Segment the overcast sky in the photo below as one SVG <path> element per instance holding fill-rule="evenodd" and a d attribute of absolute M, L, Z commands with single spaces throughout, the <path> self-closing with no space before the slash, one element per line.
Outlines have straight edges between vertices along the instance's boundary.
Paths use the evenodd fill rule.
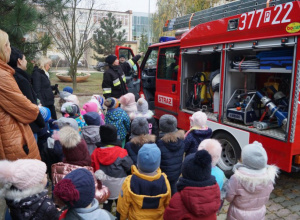
<path fill-rule="evenodd" d="M 110 6 L 109 6 L 111 10 L 124 11 L 131 10 L 134 12 L 144 12 L 148 13 L 148 10 L 149 0 L 111 0 L 110 2 Z M 150 0 L 150 13 L 151 13 L 155 12 L 156 8 L 156 4 L 157 0 Z"/>

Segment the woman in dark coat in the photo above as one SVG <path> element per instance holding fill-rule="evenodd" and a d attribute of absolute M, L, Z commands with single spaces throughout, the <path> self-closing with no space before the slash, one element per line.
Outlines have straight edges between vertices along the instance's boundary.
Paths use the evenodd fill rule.
<path fill-rule="evenodd" d="M 38 98 L 43 106 L 49 108 L 51 112 L 51 117 L 56 120 L 57 118 L 55 109 L 54 104 L 54 97 L 53 90 L 55 90 L 55 86 L 51 86 L 51 83 L 49 79 L 49 74 L 48 72 L 51 66 L 51 59 L 45 57 L 42 57 L 38 60 L 37 64 L 34 68 L 32 75 L 32 82 L 33 88 L 36 93 Z"/>
<path fill-rule="evenodd" d="M 9 65 L 15 70 L 15 74 L 13 75 L 21 91 L 32 103 L 37 105 L 37 98 L 36 94 L 33 89 L 31 83 L 30 75 L 26 72 L 27 66 L 27 61 L 25 56 L 22 52 L 17 49 L 13 47 L 11 47 L 11 53 L 10 60 L 8 64 Z M 34 135 L 37 137 L 37 133 L 41 130 L 40 129 L 45 127 L 45 123 L 41 113 L 39 113 L 37 119 L 31 123 L 29 124 Z"/>

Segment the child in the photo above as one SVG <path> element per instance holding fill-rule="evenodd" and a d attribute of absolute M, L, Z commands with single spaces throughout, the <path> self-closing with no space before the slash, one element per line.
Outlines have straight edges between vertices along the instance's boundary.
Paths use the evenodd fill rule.
<path fill-rule="evenodd" d="M 132 120 L 136 117 L 143 117 L 147 119 L 149 126 L 149 134 L 152 134 L 158 137 L 159 133 L 158 127 L 154 117 L 153 118 L 153 113 L 152 111 L 148 109 L 148 102 L 143 98 L 139 98 L 137 102 L 137 112 L 134 113 L 130 115 L 130 117 Z"/>
<path fill-rule="evenodd" d="M 63 126 L 58 133 L 58 139 L 62 147 L 63 153 L 65 157 L 63 160 L 64 163 L 67 163 L 80 166 L 90 166 L 91 164 L 91 158 L 85 141 L 79 134 L 77 129 L 76 131 L 73 127 L 69 126 Z"/>
<path fill-rule="evenodd" d="M 95 194 L 95 184 L 93 176 L 91 172 L 83 168 L 78 169 L 74 170 L 65 176 L 55 187 L 53 192 L 56 198 L 60 200 L 65 204 L 67 209 L 62 214 L 59 219 L 64 220 L 70 219 L 75 220 L 88 220 L 95 219 L 108 220 L 115 219 L 111 214 L 104 210 L 99 208 L 99 202 L 94 198 Z"/>
<path fill-rule="evenodd" d="M 212 164 L 211 175 L 213 175 L 215 177 L 220 189 L 220 191 L 223 187 L 223 185 L 226 180 L 225 174 L 224 173 L 220 168 L 216 166 L 221 156 L 222 149 L 221 145 L 218 140 L 212 139 L 204 139 L 200 144 L 198 148 L 198 150 L 206 150 L 211 155 L 212 159 Z"/>
<path fill-rule="evenodd" d="M 177 188 L 178 192 L 174 194 L 164 214 L 164 220 L 185 219 L 196 220 L 200 219 L 207 220 L 216 220 L 217 218 L 216 214 L 220 206 L 220 192 L 218 184 L 216 182 L 215 177 L 211 175 L 211 165 L 212 159 L 208 152 L 204 150 L 200 150 L 195 153 L 188 155 L 185 159 L 183 163 L 182 170 L 182 177 L 180 177 L 177 184 Z M 243 218 L 238 219 L 242 220 Z"/>
<path fill-rule="evenodd" d="M 137 113 L 137 106 L 135 101 L 135 97 L 133 93 L 128 93 L 120 97 L 120 101 L 121 107 L 129 116 L 132 116 L 136 111 Z M 129 119 L 133 120 L 133 118 L 131 118 Z"/>
<path fill-rule="evenodd" d="M 278 168 L 273 165 L 267 165 L 268 159 L 266 152 L 261 143 L 254 141 L 253 143 L 245 146 L 242 150 L 241 163 L 237 163 L 234 167 L 234 175 L 229 180 L 227 186 L 226 199 L 230 204 L 227 215 L 227 220 L 240 219 L 247 220 L 260 219 L 264 219 L 266 211 L 266 204 L 273 189 L 274 189 L 273 185 L 278 173 Z"/>
<path fill-rule="evenodd" d="M 196 152 L 198 147 L 201 142 L 202 141 L 212 136 L 212 130 L 206 125 L 207 119 L 207 118 L 206 114 L 200 111 L 198 111 L 193 114 L 190 118 L 190 129 L 185 135 L 185 140 L 184 140 L 186 156 L 192 153 Z"/>
<path fill-rule="evenodd" d="M 159 124 L 161 139 L 157 141 L 157 145 L 161 151 L 161 162 L 160 167 L 162 171 L 166 174 L 170 184 L 172 195 L 177 192 L 176 185 L 178 179 L 181 174 L 181 168 L 183 159 L 184 149 L 184 130 L 177 130 L 177 119 L 172 115 L 164 114 L 159 120 Z"/>
<path fill-rule="evenodd" d="M 84 116 L 83 114 L 84 119 L 88 126 L 83 127 L 82 130 L 82 136 L 84 140 L 85 140 L 87 144 L 88 150 L 90 154 L 91 155 L 96 148 L 96 143 L 99 142 L 100 142 L 100 136 L 99 132 L 100 124 L 100 117 L 98 113 L 96 112 L 87 112 Z"/>
<path fill-rule="evenodd" d="M 31 159 L 20 159 L 15 161 L 10 161 L 4 160 L 0 161 L 0 180 L 4 185 L 0 191 L 0 195 L 4 197 L 9 208 L 12 219 L 42 219 L 49 220 L 58 219 L 59 215 L 54 203 L 48 196 L 48 191 L 44 189 L 47 183 L 46 166 L 42 161 Z"/>
<path fill-rule="evenodd" d="M 67 102 L 63 104 L 62 109 L 61 108 L 62 113 L 67 113 L 63 116 L 75 119 L 78 125 L 78 130 L 80 135 L 81 135 L 82 129 L 85 125 L 86 127 L 86 123 L 83 117 L 80 112 L 79 106 L 70 102 Z"/>
<path fill-rule="evenodd" d="M 132 160 L 134 165 L 136 165 L 137 161 L 137 157 L 139 149 L 145 144 L 148 143 L 155 143 L 156 138 L 154 135 L 150 135 L 149 133 L 149 129 L 148 122 L 145 118 L 139 117 L 137 117 L 132 121 L 131 126 L 131 140 L 125 144 L 125 148 L 127 151 Z"/>
<path fill-rule="evenodd" d="M 146 144 L 138 151 L 137 166 L 133 165 L 132 168 L 132 175 L 128 176 L 124 182 L 118 199 L 117 210 L 117 217 L 122 220 L 129 219 L 153 219 L 162 220 L 165 209 L 169 203 L 171 196 L 171 192 L 169 183 L 165 174 L 161 172 L 159 167 L 161 158 L 161 153 L 156 144 Z"/>
<path fill-rule="evenodd" d="M 103 208 L 111 213 L 111 207 L 114 200 L 117 204 L 118 195 L 124 181 L 127 176 L 127 172 L 129 171 L 132 164 L 132 160 L 128 155 L 126 150 L 121 148 L 121 144 L 120 140 L 117 140 L 117 131 L 114 125 L 107 124 L 100 127 L 100 136 L 101 142 L 96 144 L 98 148 L 95 149 L 91 156 L 92 160 L 92 166 L 96 172 L 95 173 L 96 178 L 102 181 L 104 185 L 108 187 L 111 193 L 107 203 L 103 203 Z"/>
<path fill-rule="evenodd" d="M 118 139 L 121 140 L 122 144 L 122 148 L 124 148 L 125 144 L 126 136 L 130 131 L 130 121 L 129 117 L 125 111 L 123 109 L 119 108 L 119 103 L 117 99 L 110 97 L 105 100 L 104 104 L 108 109 L 105 118 L 105 123 L 114 125 L 117 129 L 118 135 Z"/>
<path fill-rule="evenodd" d="M 66 103 L 66 98 L 72 94 L 66 91 L 61 91 L 59 95 L 60 97 L 60 98 L 58 102 L 58 106 L 56 107 L 56 111 L 60 112 L 58 111 L 60 111 L 63 104 Z"/>
<path fill-rule="evenodd" d="M 95 112 L 99 114 L 100 118 L 99 121 L 100 119 L 100 126 L 105 124 L 104 119 L 105 119 L 104 115 L 99 109 L 96 103 L 94 102 L 90 102 L 92 101 L 88 102 L 83 105 L 83 109 L 85 112 L 85 114 L 89 112 Z"/>
<path fill-rule="evenodd" d="M 90 98 L 92 99 L 88 102 L 92 102 L 96 103 L 99 110 L 99 115 L 100 113 L 102 120 L 103 118 L 103 122 L 105 119 L 104 114 L 104 110 L 103 106 L 104 102 L 104 98 L 100 95 L 94 95 Z"/>

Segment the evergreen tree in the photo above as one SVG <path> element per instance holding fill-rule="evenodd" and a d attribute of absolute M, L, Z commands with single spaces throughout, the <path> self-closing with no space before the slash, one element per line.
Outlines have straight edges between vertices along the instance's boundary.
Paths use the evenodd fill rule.
<path fill-rule="evenodd" d="M 45 50 L 51 43 L 51 39 L 46 34 L 42 37 L 37 37 L 34 33 L 36 30 L 39 20 L 39 14 L 37 10 L 30 4 L 29 0 L 17 0 L 13 1 L 9 0 L 0 0 L 0 12 L 1 16 L 0 23 L 0 29 L 1 29 L 8 33 L 11 45 L 17 48 L 24 53 L 28 61 L 34 58 L 37 52 Z M 30 73 L 33 67 L 31 63 L 32 62 L 28 62 L 28 72 Z M 27 36 L 30 40 L 26 39 Z"/>
<path fill-rule="evenodd" d="M 121 21 L 118 22 L 111 12 L 107 13 L 107 18 L 104 18 L 100 23 L 100 29 L 97 29 L 97 33 L 93 37 L 93 42 L 90 46 L 94 49 L 97 54 L 101 54 L 105 55 L 114 54 L 116 45 L 122 45 L 124 44 L 126 39 L 125 36 L 125 28 L 121 31 L 116 31 L 117 29 L 121 29 L 122 25 Z M 101 56 L 94 54 L 93 58 L 99 61 L 101 60 Z"/>

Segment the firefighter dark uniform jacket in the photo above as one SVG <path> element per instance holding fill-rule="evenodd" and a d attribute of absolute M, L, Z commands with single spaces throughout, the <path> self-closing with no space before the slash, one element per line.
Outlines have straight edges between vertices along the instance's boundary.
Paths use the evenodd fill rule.
<path fill-rule="evenodd" d="M 104 75 L 102 84 L 103 94 L 105 98 L 113 97 L 116 98 L 120 98 L 120 97 L 128 92 L 127 90 L 126 83 L 126 78 L 124 73 L 120 65 L 116 66 L 109 65 L 109 69 L 104 72 Z"/>
<path fill-rule="evenodd" d="M 121 66 L 123 71 L 126 77 L 127 76 L 131 76 L 131 71 L 134 65 L 136 65 L 137 61 L 141 58 L 141 55 L 137 55 L 135 56 L 131 59 L 130 59 L 127 61 L 123 63 L 120 63 L 120 67 Z"/>

